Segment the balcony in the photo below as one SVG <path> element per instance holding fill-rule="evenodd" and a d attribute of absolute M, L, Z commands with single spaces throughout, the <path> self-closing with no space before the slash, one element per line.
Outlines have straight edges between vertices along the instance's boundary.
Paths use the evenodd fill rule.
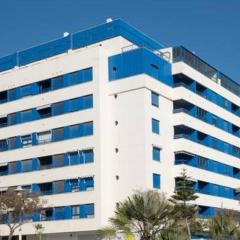
<path fill-rule="evenodd" d="M 181 46 L 177 47 L 173 47 L 173 55 L 172 59 L 173 63 L 180 62 L 182 61 L 208 78 L 217 83 L 220 83 L 220 85 L 228 90 L 234 94 L 238 96 L 240 96 L 240 85 L 238 84 L 230 78 L 225 75 L 210 65 L 194 54 L 192 52 Z"/>

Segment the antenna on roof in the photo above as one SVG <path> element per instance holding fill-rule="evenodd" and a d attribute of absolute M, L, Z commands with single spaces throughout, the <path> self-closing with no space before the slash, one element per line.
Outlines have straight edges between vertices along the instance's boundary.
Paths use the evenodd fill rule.
<path fill-rule="evenodd" d="M 109 23 L 113 21 L 112 18 L 107 18 L 106 21 L 106 23 Z"/>
<path fill-rule="evenodd" d="M 69 32 L 64 32 L 63 35 L 63 37 L 65 37 L 69 36 Z"/>

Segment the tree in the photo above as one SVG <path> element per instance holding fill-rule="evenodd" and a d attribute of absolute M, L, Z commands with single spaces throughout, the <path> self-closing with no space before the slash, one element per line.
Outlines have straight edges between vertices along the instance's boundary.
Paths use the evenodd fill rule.
<path fill-rule="evenodd" d="M 6 192 L 2 192 L 0 196 L 0 204 L 1 220 L 7 225 L 9 229 L 9 233 L 8 240 L 11 240 L 14 234 L 14 232 L 24 224 L 23 218 L 26 218 L 39 211 L 42 207 L 44 203 L 45 202 L 41 200 L 37 194 L 27 192 L 23 191 L 17 191 L 17 189 L 8 188 Z"/>
<path fill-rule="evenodd" d="M 35 224 L 34 226 L 36 235 L 36 238 L 34 239 L 38 240 L 42 240 L 42 236 L 44 231 L 44 229 L 43 225 L 38 223 L 39 224 Z"/>
<path fill-rule="evenodd" d="M 117 204 L 114 217 L 109 219 L 110 227 L 105 228 L 99 231 L 99 237 L 102 239 L 111 239 L 118 233 L 125 235 L 135 234 L 139 236 L 140 240 L 149 240 L 156 239 L 161 233 L 165 228 L 167 228 L 171 221 L 169 217 L 171 214 L 173 208 L 164 195 L 156 191 L 147 191 L 145 192 L 137 192 L 128 198 L 124 201 Z"/>
<path fill-rule="evenodd" d="M 210 236 L 215 240 L 236 240 L 240 239 L 240 228 L 239 230 L 240 225 L 233 211 L 229 210 L 224 210 L 222 209 L 217 212 L 216 216 L 210 219 L 208 223 L 209 233 Z"/>
<path fill-rule="evenodd" d="M 185 229 L 187 233 L 187 239 L 191 240 L 191 229 L 190 224 L 194 222 L 196 218 L 196 214 L 198 210 L 198 209 L 197 205 L 193 204 L 192 202 L 196 200 L 198 197 L 196 194 L 195 190 L 194 190 L 192 182 L 189 177 L 188 177 L 185 169 L 182 170 L 181 176 L 177 179 L 176 183 L 176 187 L 175 194 L 171 196 L 172 197 L 168 200 L 174 204 L 174 214 L 175 218 L 179 225 L 185 226 Z"/>

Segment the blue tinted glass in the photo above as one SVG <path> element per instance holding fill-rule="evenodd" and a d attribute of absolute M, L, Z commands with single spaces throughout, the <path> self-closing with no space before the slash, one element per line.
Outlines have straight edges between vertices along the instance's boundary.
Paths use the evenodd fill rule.
<path fill-rule="evenodd" d="M 159 121 L 155 119 L 152 119 L 152 132 L 158 134 L 160 133 L 159 125 Z"/>
<path fill-rule="evenodd" d="M 153 150 L 152 156 L 153 160 L 158 161 L 160 161 L 160 149 L 156 147 L 153 147 L 153 148 L 152 152 Z"/>
<path fill-rule="evenodd" d="M 151 102 L 153 106 L 159 107 L 159 95 L 153 92 L 151 92 Z"/>
<path fill-rule="evenodd" d="M 153 188 L 155 188 L 160 189 L 160 175 L 159 174 L 155 174 L 154 172 L 153 177 Z"/>

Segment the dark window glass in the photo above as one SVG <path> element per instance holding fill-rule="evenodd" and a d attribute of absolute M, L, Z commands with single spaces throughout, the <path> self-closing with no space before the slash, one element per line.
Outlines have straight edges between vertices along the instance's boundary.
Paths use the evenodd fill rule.
<path fill-rule="evenodd" d="M 64 154 L 57 154 L 59 155 L 55 155 L 53 156 L 54 160 L 54 163 L 55 167 L 60 167 L 64 166 Z"/>
<path fill-rule="evenodd" d="M 59 115 L 64 113 L 64 102 L 58 102 L 60 103 L 55 103 L 52 105 L 53 109 L 53 115 Z"/>
<path fill-rule="evenodd" d="M 54 184 L 50 183 L 42 183 L 44 184 L 39 184 L 40 192 L 44 195 L 52 194 L 53 185 L 52 187 L 52 185 Z"/>
<path fill-rule="evenodd" d="M 60 181 L 58 181 L 54 182 L 54 189 L 55 193 L 63 193 L 64 191 L 64 181 L 62 180 Z"/>
<path fill-rule="evenodd" d="M 17 173 L 17 163 L 15 162 L 10 162 L 9 165 L 9 174 L 12 174 Z"/>
<path fill-rule="evenodd" d="M 41 157 L 37 158 L 39 159 L 40 168 L 41 170 L 46 169 L 48 169 L 52 167 L 52 156 L 43 156 L 45 157 Z"/>
<path fill-rule="evenodd" d="M 0 127 L 6 127 L 7 125 L 7 117 L 1 117 L 0 120 Z"/>
<path fill-rule="evenodd" d="M 7 91 L 2 91 L 4 92 L 0 92 L 0 103 L 3 103 L 7 101 Z"/>
<path fill-rule="evenodd" d="M 38 82 L 39 90 L 40 94 L 41 93 L 47 92 L 51 90 L 51 79 L 47 79 L 49 80 L 43 80 L 45 81 Z"/>
<path fill-rule="evenodd" d="M 17 123 L 17 117 L 16 113 L 12 113 L 8 115 L 8 117 L 9 125 L 13 125 Z"/>
<path fill-rule="evenodd" d="M 3 176 L 8 174 L 8 165 L 6 164 L 7 165 L 0 166 L 0 176 Z"/>
<path fill-rule="evenodd" d="M 17 138 L 15 137 L 11 137 L 13 138 L 9 138 L 8 141 L 8 145 L 9 149 L 16 149 L 17 147 Z"/>
<path fill-rule="evenodd" d="M 52 86 L 54 90 L 57 89 L 63 88 L 63 76 L 59 76 L 52 79 Z"/>
<path fill-rule="evenodd" d="M 17 88 L 8 90 L 8 96 L 10 101 L 16 100 L 17 98 L 17 94 L 16 89 Z"/>
<path fill-rule="evenodd" d="M 59 141 L 64 139 L 64 128 L 63 127 L 61 128 L 53 129 L 52 134 L 53 132 L 53 141 Z"/>
<path fill-rule="evenodd" d="M 32 160 L 24 160 L 26 161 L 22 161 L 22 171 L 25 172 L 32 171 Z"/>
<path fill-rule="evenodd" d="M 5 138 L 4 140 L 0 140 L 0 151 L 4 151 L 8 149 L 8 142 Z"/>
<path fill-rule="evenodd" d="M 50 107 L 46 107 L 38 109 L 37 110 L 39 117 L 42 118 L 50 117 L 51 115 L 51 107 L 49 106 Z"/>
<path fill-rule="evenodd" d="M 47 209 L 41 210 L 40 215 L 40 219 L 41 221 L 45 221 L 52 220 L 53 216 L 53 209 L 49 208 L 51 209 Z"/>
<path fill-rule="evenodd" d="M 157 93 L 153 92 L 151 92 L 151 102 L 153 106 L 159 107 L 159 95 Z"/>

